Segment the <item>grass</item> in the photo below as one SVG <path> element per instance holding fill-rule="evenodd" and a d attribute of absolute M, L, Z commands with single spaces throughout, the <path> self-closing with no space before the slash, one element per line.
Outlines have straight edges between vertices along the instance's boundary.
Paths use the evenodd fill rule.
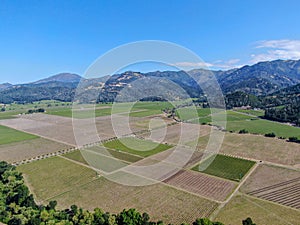
<path fill-rule="evenodd" d="M 219 177 L 236 181 L 240 181 L 243 177 L 255 163 L 255 162 L 243 159 L 230 157 L 228 156 L 220 155 L 216 155 L 215 159 L 212 162 L 208 159 L 201 164 L 194 167 L 193 170 L 198 171 L 201 166 L 205 166 L 206 168 L 207 163 L 210 163 L 206 169 L 202 171 L 201 172 Z"/>
<path fill-rule="evenodd" d="M 243 109 L 239 109 L 237 110 L 233 110 L 235 111 L 248 114 L 255 116 L 264 116 L 264 110 L 256 110 L 248 109 L 250 110 Z"/>
<path fill-rule="evenodd" d="M 214 117 L 213 117 L 215 121 L 212 121 L 212 117 L 210 113 L 210 109 L 197 109 L 199 118 L 195 118 L 195 116 L 192 116 L 192 112 L 193 111 L 189 112 L 190 108 L 183 108 L 179 109 L 182 114 L 182 119 L 189 120 L 190 122 L 195 123 L 200 123 L 200 124 L 204 123 L 209 124 L 209 123 L 213 124 L 218 125 L 218 123 L 226 119 L 227 123 L 226 126 L 226 130 L 234 132 L 238 132 L 243 129 L 247 130 L 249 133 L 258 134 L 275 133 L 277 137 L 282 137 L 287 138 L 293 136 L 300 138 L 300 127 L 295 127 L 280 123 L 268 120 L 261 119 L 250 115 L 246 115 L 237 111 L 228 110 L 226 111 L 219 111 L 216 109 L 211 109 L 215 111 L 214 112 Z M 254 114 L 261 115 L 262 111 L 246 110 L 250 114 Z"/>
<path fill-rule="evenodd" d="M 95 178 L 96 172 L 88 168 L 74 163 L 62 158 L 58 157 L 53 157 L 46 159 L 32 162 L 32 163 L 19 166 L 17 169 L 24 174 L 29 186 L 39 201 L 44 201 L 48 199 L 63 193 L 71 190 L 75 187 L 78 187 L 91 181 Z"/>
<path fill-rule="evenodd" d="M 143 158 L 133 155 L 129 154 L 125 152 L 119 152 L 115 150 L 107 149 L 104 150 L 103 148 L 96 146 L 85 149 L 93 152 L 98 153 L 112 157 L 123 161 L 129 162 L 136 162 L 142 159 Z M 68 158 L 84 164 L 88 164 L 85 159 L 82 153 L 78 150 L 66 154 L 63 156 Z"/>
<path fill-rule="evenodd" d="M 148 157 L 149 156 L 166 150 L 172 147 L 172 146 L 164 144 L 153 142 L 149 140 L 143 140 L 131 137 L 119 139 L 104 143 L 105 147 L 121 151 L 128 152 L 128 153 L 144 157 Z"/>
<path fill-rule="evenodd" d="M 246 219 L 247 217 L 251 217 L 251 218 L 255 224 L 273 225 L 294 224 L 299 224 L 300 218 L 300 214 L 298 210 L 294 210 L 290 208 L 282 206 L 265 201 L 253 198 L 243 195 L 238 195 L 231 200 L 225 207 L 221 209 L 215 220 L 221 222 L 225 224 L 241 224 L 241 221 Z"/>
<path fill-rule="evenodd" d="M 236 121 L 232 121 L 228 123 L 227 124 L 227 130 L 232 131 L 238 132 L 239 130 L 246 129 L 249 133 L 258 134 L 264 134 L 273 132 L 275 133 L 277 137 L 282 137 L 287 138 L 293 136 L 300 138 L 300 128 L 287 125 L 267 120 L 257 119 L 259 120 L 252 120 Z"/>
<path fill-rule="evenodd" d="M 0 125 L 0 145 L 3 144 L 7 144 L 21 141 L 25 140 L 29 140 L 34 139 L 39 137 L 37 136 L 23 132 L 10 128 L 3 126 Z"/>

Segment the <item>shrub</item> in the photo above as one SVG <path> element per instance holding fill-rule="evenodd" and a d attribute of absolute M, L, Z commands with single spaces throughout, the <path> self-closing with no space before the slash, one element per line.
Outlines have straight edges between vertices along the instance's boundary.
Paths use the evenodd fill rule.
<path fill-rule="evenodd" d="M 276 137 L 276 134 L 273 132 L 269 133 L 267 133 L 266 132 L 265 137 Z"/>
<path fill-rule="evenodd" d="M 243 129 L 239 131 L 239 134 L 243 134 L 250 133 L 245 129 Z"/>

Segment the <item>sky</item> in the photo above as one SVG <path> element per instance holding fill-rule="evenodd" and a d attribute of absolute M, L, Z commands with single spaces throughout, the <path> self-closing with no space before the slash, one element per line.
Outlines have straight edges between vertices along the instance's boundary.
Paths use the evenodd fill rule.
<path fill-rule="evenodd" d="M 199 56 L 204 62 L 197 62 L 182 61 L 174 62 L 174 66 L 179 65 L 190 69 L 196 67 L 205 62 L 205 66 L 212 69 L 228 69 L 267 60 L 284 59 L 300 59 L 300 30 L 299 26 L 300 16 L 300 1 L 296 0 L 275 1 L 265 0 L 235 0 L 184 0 L 180 1 L 174 0 L 159 0 L 129 1 L 119 0 L 60 1 L 0 0 L 0 83 L 9 82 L 14 84 L 30 82 L 63 72 L 70 72 L 82 75 L 96 59 L 118 46 L 137 41 L 150 40 L 164 41 L 174 43 L 190 50 Z M 131 66 L 137 70 L 153 70 L 164 69 L 164 67 L 147 64 L 147 66 Z"/>

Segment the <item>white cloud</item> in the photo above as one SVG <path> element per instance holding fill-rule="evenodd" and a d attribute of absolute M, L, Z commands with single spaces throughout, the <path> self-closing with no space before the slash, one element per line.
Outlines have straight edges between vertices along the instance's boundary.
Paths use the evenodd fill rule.
<path fill-rule="evenodd" d="M 252 63 L 256 63 L 260 61 L 267 61 L 279 59 L 300 59 L 300 40 L 290 40 L 286 39 L 284 40 L 273 40 L 261 41 L 257 43 L 256 48 L 256 49 L 261 52 L 254 54 L 253 55 L 252 53 L 250 62 Z"/>
<path fill-rule="evenodd" d="M 214 66 L 210 63 L 202 62 L 177 62 L 173 64 L 172 65 L 172 66 L 181 67 L 194 68 L 198 68 L 209 67 Z"/>
<path fill-rule="evenodd" d="M 238 64 L 240 61 L 240 59 L 234 58 L 236 59 L 231 59 L 226 61 L 220 60 L 218 60 L 213 63 L 213 67 L 215 68 L 222 69 L 228 69 L 237 68 L 243 66 L 243 65 Z"/>
<path fill-rule="evenodd" d="M 210 63 L 211 62 L 179 62 L 172 64 L 174 66 L 181 67 L 185 69 L 205 68 L 214 69 L 230 69 L 240 67 L 243 65 L 238 65 L 238 64 L 240 61 L 240 59 L 231 59 L 226 61 L 222 60 L 218 60 Z"/>

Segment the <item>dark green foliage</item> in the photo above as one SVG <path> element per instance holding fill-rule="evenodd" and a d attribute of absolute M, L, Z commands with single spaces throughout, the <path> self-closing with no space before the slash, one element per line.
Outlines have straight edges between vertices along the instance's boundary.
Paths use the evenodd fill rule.
<path fill-rule="evenodd" d="M 239 131 L 239 134 L 245 134 L 249 132 L 245 129 L 243 129 Z"/>
<path fill-rule="evenodd" d="M 289 143 L 290 142 L 300 143 L 300 140 L 296 137 L 289 137 L 288 141 L 289 139 Z"/>
<path fill-rule="evenodd" d="M 17 172 L 15 167 L 5 162 L 0 162 L 0 221 L 9 225 L 29 225 L 52 224 L 79 225 L 85 224 L 94 225 L 163 225 L 163 221 L 155 222 L 151 222 L 148 214 L 146 213 L 141 214 L 135 209 L 123 210 L 121 213 L 117 214 L 104 213 L 101 209 L 97 208 L 92 212 L 79 208 L 75 205 L 71 205 L 70 209 L 60 210 L 55 209 L 57 202 L 51 200 L 47 206 L 40 205 L 36 205 L 33 199 L 32 195 L 30 195 L 28 188 L 24 185 L 24 181 L 21 173 Z M 223 225 L 221 222 L 213 222 L 206 218 L 198 219 L 192 225 Z M 243 225 L 255 225 L 249 217 L 243 223 Z"/>
<path fill-rule="evenodd" d="M 254 108 L 260 108 L 262 107 L 262 103 L 260 99 L 257 96 L 245 93 L 246 92 L 237 91 L 239 92 L 236 92 L 226 95 L 225 99 L 226 105 L 227 108 L 230 109 L 234 107 L 250 106 Z"/>
<path fill-rule="evenodd" d="M 38 113 L 44 113 L 45 111 L 45 109 L 41 108 L 37 109 L 33 109 L 35 110 L 30 109 L 26 112 L 29 114 Z"/>
<path fill-rule="evenodd" d="M 273 132 L 269 133 L 267 133 L 263 136 L 268 137 L 276 137 L 276 134 Z"/>
<path fill-rule="evenodd" d="M 255 222 L 254 224 L 251 218 L 247 218 L 247 219 L 242 221 L 242 225 L 256 225 Z"/>

